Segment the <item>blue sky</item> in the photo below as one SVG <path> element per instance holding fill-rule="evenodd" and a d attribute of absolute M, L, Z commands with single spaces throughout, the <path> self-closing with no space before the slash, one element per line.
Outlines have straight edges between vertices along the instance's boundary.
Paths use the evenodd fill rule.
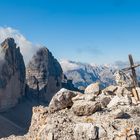
<path fill-rule="evenodd" d="M 61 59 L 68 59 L 78 61 L 93 63 L 110 63 L 119 60 L 126 61 L 129 53 L 133 54 L 133 55 L 136 60 L 140 60 L 140 0 L 0 0 L 0 27 L 11 27 L 18 30 L 29 40 L 35 44 L 41 44 L 47 46 L 56 58 Z"/>

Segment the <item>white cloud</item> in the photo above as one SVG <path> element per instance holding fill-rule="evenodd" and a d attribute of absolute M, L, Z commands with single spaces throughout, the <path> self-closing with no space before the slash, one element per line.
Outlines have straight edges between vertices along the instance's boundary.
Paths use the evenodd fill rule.
<path fill-rule="evenodd" d="M 77 62 L 74 62 L 67 60 L 62 59 L 58 62 L 60 63 L 63 70 L 63 72 L 65 72 L 73 70 L 79 69 L 79 65 L 77 64 L 75 63 Z"/>
<path fill-rule="evenodd" d="M 11 37 L 15 39 L 15 41 L 20 48 L 21 52 L 23 55 L 25 63 L 27 64 L 28 62 L 39 47 L 39 46 L 33 44 L 29 41 L 17 30 L 10 27 L 7 27 L 3 28 L 5 27 L 0 27 L 0 42 L 3 42 L 6 38 Z"/>

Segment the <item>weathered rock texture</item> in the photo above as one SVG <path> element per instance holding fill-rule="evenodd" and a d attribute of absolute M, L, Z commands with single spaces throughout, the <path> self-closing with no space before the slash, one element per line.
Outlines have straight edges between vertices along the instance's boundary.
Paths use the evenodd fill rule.
<path fill-rule="evenodd" d="M 63 73 L 60 65 L 56 59 L 52 56 L 52 54 L 47 48 L 43 47 L 44 48 L 40 48 L 33 57 L 32 59 L 27 66 L 27 70 L 26 71 L 27 75 L 26 77 L 27 81 L 27 85 L 28 85 L 26 90 L 28 95 L 26 96 L 29 96 L 37 98 L 42 101 L 49 102 L 54 94 L 59 90 L 60 90 L 61 86 L 62 77 Z"/>
<path fill-rule="evenodd" d="M 2 111 L 12 107 L 16 105 L 17 104 L 19 99 L 24 95 L 25 87 L 25 66 L 22 54 L 21 55 L 19 47 L 17 47 L 15 42 L 14 39 L 10 38 L 8 38 L 1 44 L 0 53 L 0 111 Z"/>
<path fill-rule="evenodd" d="M 71 108 L 63 108 L 65 104 L 60 104 L 61 98 L 60 99 L 57 97 L 63 97 L 64 100 L 66 96 L 66 101 L 70 100 L 73 95 L 73 91 L 69 92 L 67 96 L 61 92 L 60 96 L 58 96 L 59 91 L 54 97 L 59 101 L 54 103 L 56 107 L 57 105 L 61 108 L 63 109 L 55 111 L 52 113 L 49 112 L 50 107 L 43 107 L 41 106 L 33 108 L 33 113 L 31 125 L 29 131 L 26 135 L 22 136 L 11 136 L 7 138 L 1 140 L 80 140 L 136 140 L 140 140 L 140 131 L 139 133 L 140 125 L 140 104 L 133 104 L 129 102 L 126 102 L 128 97 L 124 96 L 120 93 L 121 94 L 116 94 L 114 88 L 109 88 L 101 92 L 101 94 L 97 96 L 92 96 L 96 94 L 78 94 L 77 96 L 73 97 L 72 101 L 74 102 Z M 110 98 L 110 104 L 116 97 L 120 99 L 120 102 L 116 102 L 114 106 L 101 106 L 103 98 Z M 107 95 L 106 92 L 110 90 L 115 93 Z M 92 108 L 97 108 L 99 104 L 101 110 L 95 109 L 93 112 Z M 120 90 L 121 93 L 127 90 Z M 91 98 L 87 97 L 91 95 Z M 108 105 L 108 99 L 106 102 Z M 93 101 L 91 99 L 94 97 Z M 75 111 L 78 112 L 79 113 L 75 113 Z M 80 112 L 80 117 L 79 115 Z"/>
<path fill-rule="evenodd" d="M 66 89 L 62 88 L 59 92 L 56 93 L 50 102 L 49 106 L 49 110 L 50 112 L 54 112 L 60 110 L 70 107 L 73 105 L 72 98 L 76 96 L 77 94 L 76 93 Z"/>
<path fill-rule="evenodd" d="M 88 86 L 87 87 L 85 90 L 85 94 L 97 94 L 98 95 L 100 91 L 101 90 L 100 85 L 99 83 L 95 83 L 91 84 Z"/>

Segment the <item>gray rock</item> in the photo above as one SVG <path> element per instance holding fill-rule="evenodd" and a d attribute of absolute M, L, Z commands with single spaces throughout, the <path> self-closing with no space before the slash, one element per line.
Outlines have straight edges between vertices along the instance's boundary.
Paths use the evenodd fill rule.
<path fill-rule="evenodd" d="M 123 96 L 123 97 L 127 95 L 131 96 L 132 94 L 132 89 L 129 89 L 125 87 L 122 87 L 118 86 L 116 91 L 115 92 L 116 95 L 120 97 Z"/>
<path fill-rule="evenodd" d="M 118 70 L 114 73 L 115 79 L 115 80 L 118 86 L 131 87 L 133 87 L 133 82 L 132 78 L 130 74 L 126 74 L 126 73 L 120 70 Z"/>
<path fill-rule="evenodd" d="M 78 92 L 77 91 L 78 95 L 76 97 L 72 98 L 73 102 L 74 102 L 78 100 L 82 100 L 91 101 L 95 101 L 95 98 L 98 97 L 94 94 L 81 94 Z"/>
<path fill-rule="evenodd" d="M 25 66 L 22 54 L 21 55 L 19 47 L 17 47 L 15 42 L 13 38 L 8 38 L 1 44 L 0 53 L 0 111 L 1 111 L 5 110 L 14 106 L 18 103 L 19 99 L 24 95 L 25 89 Z"/>
<path fill-rule="evenodd" d="M 76 96 L 77 94 L 75 92 L 62 88 L 64 89 L 62 89 L 56 93 L 50 102 L 49 106 L 49 110 L 50 112 L 54 112 L 59 110 L 64 109 L 68 107 L 71 107 L 73 105 L 72 98 Z"/>
<path fill-rule="evenodd" d="M 98 130 L 96 126 L 91 123 L 80 123 L 76 124 L 74 131 L 74 139 L 77 140 L 96 140 L 98 136 Z"/>
<path fill-rule="evenodd" d="M 109 103 L 110 103 L 111 99 L 111 98 L 107 96 L 104 96 L 100 98 L 100 101 L 102 108 L 106 108 Z"/>
<path fill-rule="evenodd" d="M 128 96 L 122 97 L 116 96 L 115 95 L 107 106 L 109 108 L 110 108 L 120 105 L 130 105 L 132 102 L 131 98 Z"/>
<path fill-rule="evenodd" d="M 80 116 L 90 115 L 96 112 L 97 110 L 98 112 L 101 108 L 101 104 L 98 102 L 88 101 L 84 100 L 86 101 L 80 100 L 79 101 L 75 101 L 72 107 L 72 111 L 73 111 L 75 115 Z"/>
<path fill-rule="evenodd" d="M 34 97 L 41 101 L 50 102 L 51 98 L 53 97 L 55 93 L 61 89 L 61 85 L 62 77 L 63 73 L 60 65 L 56 59 L 52 56 L 52 54 L 47 48 L 43 47 L 44 48 L 40 48 L 33 57 L 32 59 L 27 66 L 27 71 L 26 69 L 27 77 L 26 75 L 27 83 L 27 96 L 31 97 L 32 98 Z"/>
<path fill-rule="evenodd" d="M 91 84 L 88 86 L 87 87 L 85 90 L 85 94 L 97 94 L 98 95 L 101 89 L 100 84 L 98 83 L 94 83 L 92 84 Z"/>
<path fill-rule="evenodd" d="M 107 132 L 103 126 L 99 124 L 96 125 L 98 129 L 98 139 L 106 138 L 107 136 Z"/>
<path fill-rule="evenodd" d="M 116 110 L 112 111 L 114 112 L 111 112 L 115 120 L 116 119 L 123 118 L 125 114 L 123 110 L 119 109 Z"/>
<path fill-rule="evenodd" d="M 116 90 L 118 89 L 118 87 L 113 85 L 112 85 L 108 87 L 103 90 L 103 94 L 104 93 L 108 95 L 114 95 Z"/>

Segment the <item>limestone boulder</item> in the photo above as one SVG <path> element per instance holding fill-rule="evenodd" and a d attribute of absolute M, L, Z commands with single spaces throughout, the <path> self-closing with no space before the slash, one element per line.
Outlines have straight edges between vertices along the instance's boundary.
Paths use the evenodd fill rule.
<path fill-rule="evenodd" d="M 77 94 L 77 93 L 63 88 L 61 90 L 56 93 L 50 102 L 49 106 L 49 110 L 50 112 L 54 112 L 59 110 L 64 109 L 68 107 L 71 107 L 73 105 L 72 98 L 76 96 Z"/>
<path fill-rule="evenodd" d="M 90 85 L 86 87 L 85 92 L 85 94 L 94 94 L 98 95 L 101 89 L 100 85 L 97 81 L 97 83 L 90 84 Z"/>
<path fill-rule="evenodd" d="M 88 101 L 84 100 L 86 101 L 80 100 L 75 102 L 74 103 L 72 107 L 72 111 L 73 111 L 75 115 L 80 116 L 90 115 L 96 112 L 97 110 L 98 112 L 101 108 L 101 104 L 98 102 Z"/>

